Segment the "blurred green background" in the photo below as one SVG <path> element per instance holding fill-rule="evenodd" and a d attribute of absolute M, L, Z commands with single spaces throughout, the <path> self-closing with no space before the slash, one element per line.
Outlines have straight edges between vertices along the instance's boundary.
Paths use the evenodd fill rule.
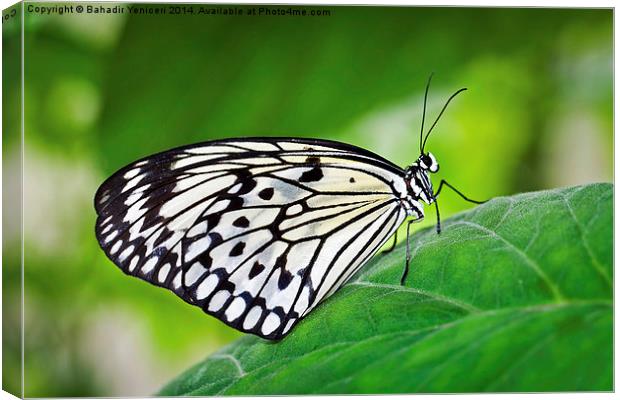
<path fill-rule="evenodd" d="M 93 197 L 98 185 L 117 169 L 141 157 L 179 145 L 228 137 L 273 135 L 330 138 L 365 147 L 404 167 L 416 159 L 424 86 L 431 71 L 435 74 L 429 97 L 428 119 L 432 121 L 449 95 L 463 85 L 470 89 L 455 99 L 426 144 L 442 165 L 435 182 L 444 177 L 473 198 L 482 199 L 525 191 L 599 181 L 611 181 L 613 157 L 612 92 L 612 10 L 565 9 L 341 7 L 305 7 L 331 11 L 327 17 L 189 15 L 71 14 L 44 16 L 26 12 L 25 18 L 25 255 L 25 396 L 123 396 L 152 394 L 174 376 L 241 335 L 185 303 L 171 293 L 123 275 L 101 252 L 95 239 Z M 444 218 L 471 205 L 446 191 L 440 201 Z M 10 49 L 18 45 L 19 30 L 4 28 L 3 44 Z M 19 142 L 4 140 L 5 158 L 19 160 Z M 6 389 L 19 390 L 18 370 L 4 372 Z M 19 355 L 19 342 L 5 342 L 4 354 Z M 5 253 L 19 252 L 19 237 L 9 238 Z M 11 81 L 7 90 L 18 96 L 19 81 Z M 14 310 L 7 315 L 17 323 L 19 304 L 13 304 Z M 434 224 L 432 208 L 424 224 Z M 8 271 L 15 280 L 20 271 Z"/>

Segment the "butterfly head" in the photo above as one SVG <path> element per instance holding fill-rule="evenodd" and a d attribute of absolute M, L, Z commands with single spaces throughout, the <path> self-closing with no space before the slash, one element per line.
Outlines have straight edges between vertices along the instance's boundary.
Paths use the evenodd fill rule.
<path fill-rule="evenodd" d="M 423 152 L 418 159 L 418 164 L 422 170 L 434 173 L 438 172 L 439 168 L 439 164 L 438 164 L 436 159 L 432 153 L 429 152 L 425 154 Z"/>

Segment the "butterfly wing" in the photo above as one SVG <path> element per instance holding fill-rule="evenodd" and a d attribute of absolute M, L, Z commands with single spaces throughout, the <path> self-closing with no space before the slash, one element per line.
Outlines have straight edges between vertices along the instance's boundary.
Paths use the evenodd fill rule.
<path fill-rule="evenodd" d="M 271 339 L 281 338 L 319 303 L 340 287 L 385 243 L 407 216 L 399 201 L 406 193 L 403 170 L 375 154 L 356 147 L 332 141 L 293 139 L 256 139 L 252 138 L 209 142 L 178 148 L 140 160 L 120 170 L 102 184 L 95 197 L 95 207 L 98 214 L 96 229 L 98 241 L 108 257 L 126 273 L 170 289 L 183 299 L 237 329 Z"/>

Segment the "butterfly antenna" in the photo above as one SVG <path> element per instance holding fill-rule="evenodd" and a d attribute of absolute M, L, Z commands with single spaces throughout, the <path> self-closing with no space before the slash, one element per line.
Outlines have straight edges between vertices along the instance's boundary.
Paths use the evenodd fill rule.
<path fill-rule="evenodd" d="M 437 123 L 446 109 L 448 105 L 454 97 L 455 97 L 460 93 L 468 89 L 466 88 L 462 88 L 457 91 L 449 98 L 445 104 L 434 122 L 426 135 L 422 144 L 421 150 L 423 154 L 425 146 L 427 140 L 430 134 Z"/>
<path fill-rule="evenodd" d="M 432 77 L 433 77 L 433 73 L 431 73 L 428 79 L 425 91 L 423 109 L 422 121 L 421 125 L 420 136 L 420 151 L 422 155 L 423 150 L 422 139 L 423 135 L 425 118 L 425 114 L 427 102 L 427 98 L 430 85 Z"/>

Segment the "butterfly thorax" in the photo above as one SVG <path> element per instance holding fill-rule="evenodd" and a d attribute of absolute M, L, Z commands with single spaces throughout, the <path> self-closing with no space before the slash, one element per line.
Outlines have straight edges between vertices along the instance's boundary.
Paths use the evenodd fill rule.
<path fill-rule="evenodd" d="M 405 170 L 405 181 L 407 184 L 407 188 L 408 194 L 416 200 L 421 200 L 428 204 L 432 204 L 434 200 L 433 195 L 433 184 L 428 172 L 414 164 Z"/>
<path fill-rule="evenodd" d="M 405 180 L 407 187 L 407 202 L 411 207 L 405 206 L 410 216 L 423 218 L 424 215 L 422 201 L 427 204 L 431 204 L 434 202 L 433 189 L 432 183 L 428 171 L 415 162 L 405 170 Z"/>

